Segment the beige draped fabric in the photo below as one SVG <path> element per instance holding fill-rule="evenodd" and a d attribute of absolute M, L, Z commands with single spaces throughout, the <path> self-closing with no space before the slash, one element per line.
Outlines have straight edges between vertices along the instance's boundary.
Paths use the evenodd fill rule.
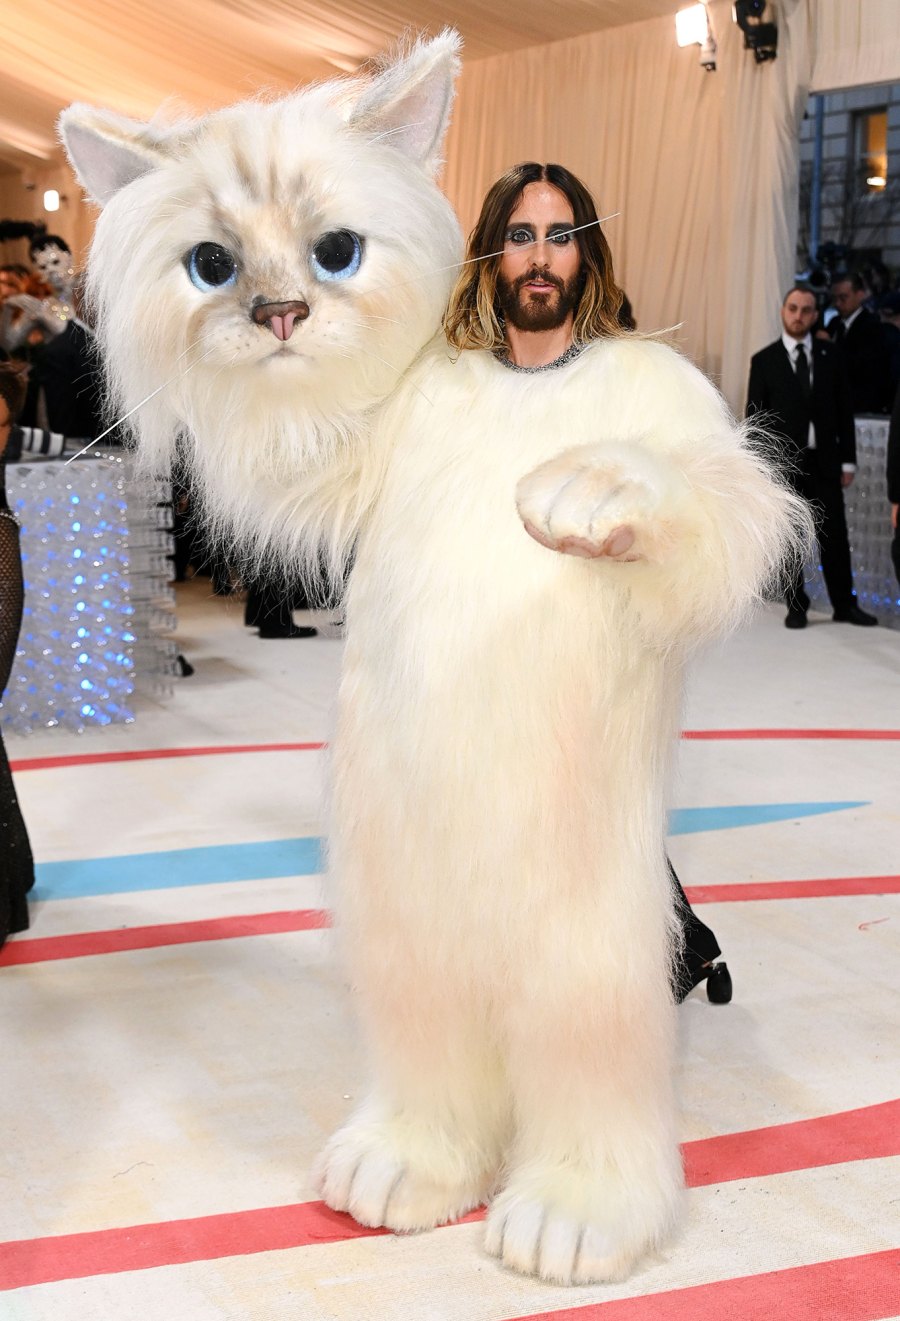
<path fill-rule="evenodd" d="M 810 81 L 811 0 L 783 0 L 779 8 L 778 59 L 758 66 L 748 51 L 730 49 L 732 75 L 728 83 L 724 129 L 731 189 L 717 240 L 727 255 L 723 281 L 725 322 L 721 346 L 721 388 L 738 414 L 744 408 L 750 356 L 781 334 L 780 304 L 794 276 L 799 193 L 799 128 L 807 103 Z M 737 29 L 732 27 L 730 47 L 737 46 Z"/>
<path fill-rule="evenodd" d="M 822 92 L 900 79 L 900 0 L 816 0 L 814 56 L 811 84 L 811 91 Z"/>
<path fill-rule="evenodd" d="M 53 125 L 60 110 L 71 100 L 86 100 L 141 117 L 148 117 L 171 96 L 200 113 L 264 90 L 284 91 L 309 81 L 352 71 L 410 31 L 435 33 L 448 24 L 462 31 L 470 60 L 671 12 L 676 0 L 500 0 L 488 5 L 478 0 L 249 0 L 65 0 L 0 0 L 4 36 L 0 46 L 0 158 L 17 152 L 38 159 L 47 157 L 55 148 Z"/>

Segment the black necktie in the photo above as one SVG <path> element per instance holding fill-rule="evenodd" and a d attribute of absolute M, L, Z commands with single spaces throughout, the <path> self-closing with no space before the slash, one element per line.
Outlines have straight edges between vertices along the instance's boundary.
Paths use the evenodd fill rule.
<path fill-rule="evenodd" d="M 811 387 L 809 365 L 803 344 L 798 344 L 795 367 L 798 384 L 805 400 L 809 400 L 811 393 Z"/>

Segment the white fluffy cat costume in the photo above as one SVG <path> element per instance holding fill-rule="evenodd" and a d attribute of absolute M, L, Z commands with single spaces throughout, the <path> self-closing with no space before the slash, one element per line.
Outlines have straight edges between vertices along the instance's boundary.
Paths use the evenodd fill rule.
<path fill-rule="evenodd" d="M 373 1094 L 324 1151 L 318 1174 L 323 1199 L 366 1224 L 420 1230 L 456 1217 L 488 1198 L 487 1248 L 511 1267 L 565 1283 L 617 1279 L 672 1232 L 684 1188 L 672 1088 L 671 893 L 664 858 L 667 769 L 677 731 L 683 657 L 692 645 L 733 625 L 776 570 L 804 514 L 752 449 L 712 386 L 670 348 L 629 338 L 596 342 L 563 369 L 521 377 L 479 351 L 453 357 L 439 340 L 396 382 L 437 326 L 459 249 L 453 217 L 429 177 L 440 149 L 455 64 L 454 36 L 445 33 L 367 83 L 317 88 L 275 105 L 240 107 L 164 133 L 81 107 L 67 112 L 63 133 L 86 187 L 108 207 L 98 226 L 90 276 L 117 403 L 127 409 L 190 362 L 199 364 L 136 415 L 136 432 L 152 460 L 184 430 L 214 519 L 257 546 L 276 540 L 287 560 L 324 533 L 336 559 L 358 533 L 334 759 L 333 869 L 345 952 L 371 1051 Z M 318 237 L 331 231 L 361 236 L 360 268 L 336 283 L 321 276 Z M 191 284 L 190 252 L 214 241 L 236 254 L 236 281 L 206 290 Z M 602 545 L 611 529 L 627 525 L 636 536 L 627 563 L 555 553 L 526 535 L 523 519 L 551 546 Z M 285 343 L 251 319 L 255 305 L 300 299 L 309 313 Z"/>

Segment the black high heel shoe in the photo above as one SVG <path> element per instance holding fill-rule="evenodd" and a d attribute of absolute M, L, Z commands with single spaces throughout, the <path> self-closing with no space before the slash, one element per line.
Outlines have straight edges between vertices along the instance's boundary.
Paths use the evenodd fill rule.
<path fill-rule="evenodd" d="M 690 986 L 678 988 L 683 992 L 678 996 L 681 1002 L 691 990 L 705 980 L 708 1001 L 714 1004 L 727 1004 L 731 1002 L 733 993 L 732 980 L 726 962 L 712 962 L 704 965 L 690 972 Z"/>

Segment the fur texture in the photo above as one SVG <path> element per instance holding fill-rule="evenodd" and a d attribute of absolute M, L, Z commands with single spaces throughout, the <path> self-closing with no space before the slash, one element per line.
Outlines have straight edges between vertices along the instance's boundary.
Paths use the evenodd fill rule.
<path fill-rule="evenodd" d="M 620 1279 L 672 1234 L 684 1196 L 672 1080 L 675 1028 L 669 973 L 675 935 L 664 849 L 667 778 L 678 725 L 682 664 L 691 647 L 733 626 L 766 588 L 806 527 L 804 508 L 775 478 L 711 386 L 670 348 L 636 340 L 598 341 L 561 371 L 517 376 L 483 352 L 452 357 L 438 341 L 399 379 L 438 322 L 458 233 L 428 171 L 445 117 L 454 47 L 419 47 L 362 93 L 323 88 L 275 106 L 233 109 L 149 147 L 141 136 L 111 161 L 90 137 L 99 191 L 117 181 L 92 256 L 92 283 L 117 401 L 129 405 L 177 373 L 181 358 L 209 351 L 208 359 L 158 396 L 137 425 L 151 463 L 184 431 L 213 516 L 255 545 L 275 544 L 287 560 L 329 528 L 334 557 L 358 534 L 335 747 L 331 865 L 338 889 L 339 928 L 371 1055 L 372 1096 L 324 1150 L 316 1175 L 326 1203 L 368 1224 L 421 1230 L 455 1218 L 490 1197 L 486 1249 L 512 1268 L 564 1283 Z M 359 228 L 372 268 L 340 294 L 316 289 L 301 255 L 324 224 Z M 184 251 L 227 230 L 244 255 L 247 286 L 203 300 L 185 280 Z M 295 333 L 300 354 L 267 360 L 275 341 L 247 315 L 255 292 L 277 300 L 303 295 L 313 312 Z M 405 105 L 416 112 L 393 146 L 383 135 L 386 115 Z M 96 132 L 82 111 L 70 122 L 70 143 Z"/>

